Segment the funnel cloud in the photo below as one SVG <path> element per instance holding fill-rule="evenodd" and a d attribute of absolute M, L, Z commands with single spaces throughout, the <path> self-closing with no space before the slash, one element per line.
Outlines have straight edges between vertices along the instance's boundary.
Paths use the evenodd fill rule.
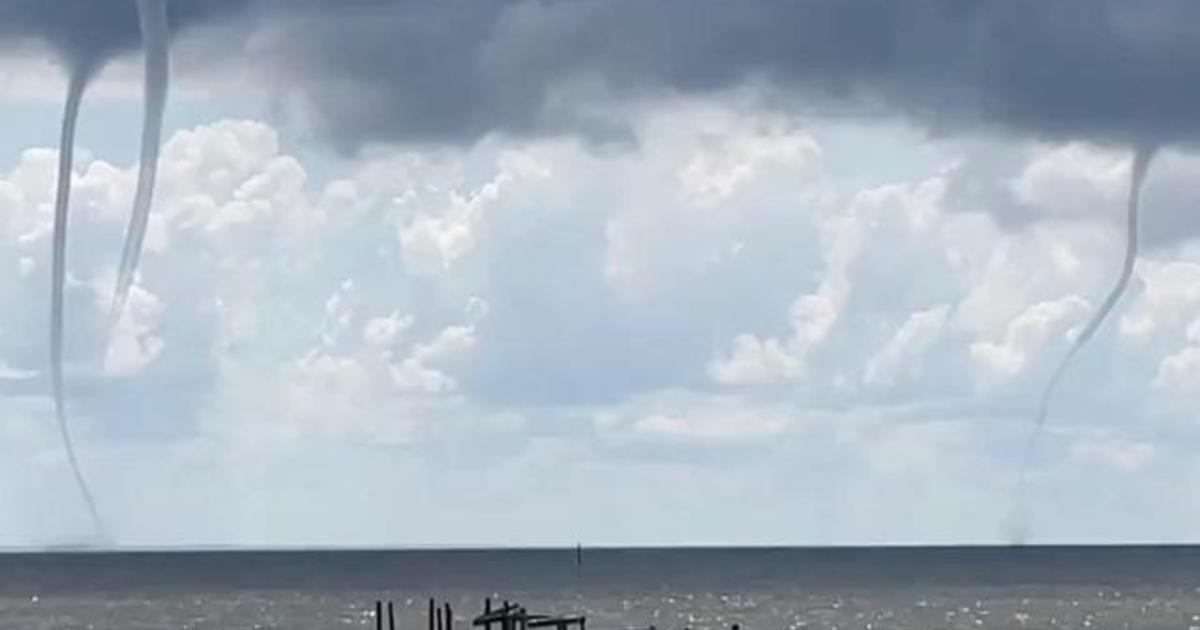
<path fill-rule="evenodd" d="M 1130 186 L 1126 217 L 1126 246 L 1120 273 L 1116 282 L 1096 312 L 1076 337 L 1050 379 L 1039 402 L 1035 423 L 1034 440 L 1045 424 L 1050 404 L 1057 385 L 1077 355 L 1089 342 L 1104 323 L 1127 289 L 1137 260 L 1139 245 L 1139 224 L 1141 197 L 1146 175 L 1157 148 L 1150 146 L 1137 149 L 1132 164 Z"/>
<path fill-rule="evenodd" d="M 145 86 L 144 121 L 138 182 L 131 218 L 117 275 L 117 283 L 110 309 L 110 326 L 120 318 L 133 283 L 148 224 L 157 174 L 158 160 L 169 79 L 169 61 L 167 11 L 167 0 L 137 0 L 145 53 Z"/>
<path fill-rule="evenodd" d="M 55 199 L 52 269 L 50 338 L 50 368 L 55 417 L 73 476 L 99 536 L 103 537 L 102 521 L 94 498 L 81 468 L 72 442 L 65 405 L 63 364 L 64 348 L 64 309 L 68 220 L 73 172 L 74 144 L 79 113 L 84 94 L 94 72 L 94 67 L 85 64 L 75 68 L 70 77 L 62 124 L 57 185 Z"/>
<path fill-rule="evenodd" d="M 1013 526 L 1012 543 L 1024 543 L 1029 536 L 1030 528 L 1025 500 L 1025 487 L 1027 483 L 1027 473 L 1039 439 L 1046 423 L 1051 403 L 1058 385 L 1078 354 L 1091 340 L 1107 319 L 1128 288 L 1138 256 L 1140 209 L 1142 192 L 1149 167 L 1158 149 L 1155 145 L 1147 145 L 1137 148 L 1132 159 L 1126 218 L 1126 244 L 1121 269 L 1116 282 L 1099 307 L 1072 342 L 1067 352 L 1058 364 L 1040 396 L 1032 430 L 1021 459 Z"/>

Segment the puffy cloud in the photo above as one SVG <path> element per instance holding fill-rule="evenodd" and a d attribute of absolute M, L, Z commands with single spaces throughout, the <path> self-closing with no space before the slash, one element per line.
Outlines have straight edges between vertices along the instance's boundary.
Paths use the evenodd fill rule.
<path fill-rule="evenodd" d="M 792 380 L 801 378 L 803 374 L 803 366 L 799 359 L 795 356 L 776 339 L 762 339 L 750 334 L 743 334 L 735 338 L 728 358 L 710 364 L 708 371 L 713 380 L 719 383 L 735 385 L 772 383 L 782 380 Z"/>
<path fill-rule="evenodd" d="M 1072 142 L 1063 145 L 1045 144 L 999 150 L 1000 156 L 993 155 L 994 143 L 968 144 L 967 156 L 958 165 L 958 171 L 950 195 L 956 209 L 989 212 L 999 224 L 1018 229 L 1048 221 L 1055 221 L 1109 224 L 1115 229 L 1123 229 L 1132 155 L 1131 149 L 1085 142 Z M 1192 152 L 1167 149 L 1157 154 L 1149 170 L 1143 193 L 1140 239 L 1144 250 L 1167 252 L 1200 233 L 1200 222 L 1189 200 L 1194 190 L 1194 182 L 1200 171 L 1200 161 Z"/>
<path fill-rule="evenodd" d="M 458 382 L 439 368 L 460 358 L 474 347 L 476 340 L 476 334 L 473 326 L 451 326 L 442 330 L 434 339 L 427 343 L 415 345 L 410 355 L 391 367 L 392 378 L 396 385 L 403 390 L 412 391 L 428 394 L 443 394 L 452 393 L 458 389 Z"/>
<path fill-rule="evenodd" d="M 1016 198 L 1021 203 L 1036 206 L 1053 216 L 1097 218 L 1097 210 L 1115 210 L 1120 208 L 1127 193 L 1133 156 L 1115 151 L 1099 149 L 1075 143 L 1047 147 L 1035 154 L 1012 185 Z"/>
<path fill-rule="evenodd" d="M 1045 368 L 1029 364 L 1050 354 L 1039 350 L 1086 312 L 1086 303 L 1074 296 L 1103 288 L 1104 276 L 1086 264 L 1116 239 L 1108 228 L 1067 224 L 1006 234 L 983 212 L 949 212 L 946 191 L 960 171 L 951 167 L 915 181 L 887 182 L 847 191 L 836 190 L 836 174 L 822 171 L 822 150 L 803 126 L 736 101 L 732 108 L 682 102 L 674 117 L 649 113 L 639 129 L 644 147 L 638 154 L 595 154 L 569 143 L 487 143 L 462 153 L 376 152 L 326 183 L 313 182 L 296 157 L 282 153 L 276 132 L 260 122 L 228 121 L 175 134 L 165 149 L 163 194 L 156 219 L 163 236 L 148 258 L 143 286 L 166 305 L 163 318 L 172 321 L 172 301 L 205 292 L 219 311 L 223 352 L 237 353 L 255 344 L 303 357 L 313 347 L 313 325 L 302 326 L 298 311 L 329 300 L 317 333 L 320 345 L 333 354 L 360 351 L 358 343 L 388 351 L 398 381 L 411 391 L 467 391 L 468 394 L 506 385 L 483 365 L 505 366 L 519 336 L 500 341 L 478 338 L 482 311 L 502 340 L 519 326 L 509 313 L 540 314 L 508 278 L 549 288 L 566 270 L 577 276 L 561 289 L 592 310 L 564 310 L 584 331 L 604 318 L 647 339 L 674 334 L 664 324 L 681 320 L 654 313 L 702 295 L 706 309 L 688 309 L 695 322 L 677 328 L 694 358 L 706 347 L 727 346 L 700 369 L 719 385 L 806 383 L 809 390 L 854 388 L 860 381 L 879 390 L 906 382 L 929 388 L 951 367 L 974 362 L 980 379 L 1010 380 Z M 11 215 L 10 232 L 43 235 L 53 155 L 31 152 L 8 178 L 10 195 L 22 210 Z M 81 196 L 99 233 L 114 232 L 131 172 L 95 161 L 86 166 Z M 529 236 L 528 221 L 548 221 L 587 233 L 600 246 L 599 266 L 589 245 L 569 251 L 544 249 L 556 235 Z M 408 281 L 392 284 L 363 278 L 364 261 L 405 262 Z M 165 288 L 168 274 L 155 270 L 182 264 L 198 283 L 186 291 Z M 587 350 L 562 344 L 554 371 L 588 365 Z M 478 361 L 456 379 L 439 366 L 476 345 Z M 259 295 L 308 277 L 312 283 L 278 304 L 264 304 Z M 698 365 L 680 363 L 679 371 L 645 387 L 682 386 Z M 445 293 L 426 306 L 410 301 L 415 287 L 440 285 Z M 494 293 L 463 322 L 460 309 L 472 295 Z M 315 294 L 353 277 L 356 296 Z M 545 273 L 539 276 L 511 266 L 517 251 Z M 796 257 L 789 263 L 796 273 L 771 274 L 781 252 Z M 735 296 L 760 308 L 723 310 L 718 305 Z M 915 376 L 914 358 L 932 351 L 924 376 Z M 1049 157 L 1033 153 L 1028 172 L 1040 172 Z M 1104 188 L 1108 183 L 1074 179 L 1071 186 Z M 185 257 L 215 266 L 209 271 L 183 261 Z M 605 378 L 598 363 L 588 374 Z M 85 251 L 80 260 L 104 261 Z M 553 265 L 537 259 L 559 255 Z"/>
<path fill-rule="evenodd" d="M 1134 343 L 1146 344 L 1166 330 L 1177 332 L 1194 318 L 1200 315 L 1200 265 L 1182 261 L 1165 262 L 1145 261 L 1138 267 L 1137 274 L 1143 285 L 1142 291 L 1129 306 L 1125 315 L 1120 322 L 1120 330 L 1122 337 Z"/>
<path fill-rule="evenodd" d="M 969 165 L 955 158 L 926 178 L 869 185 L 824 195 L 812 211 L 810 226 L 822 235 L 817 254 L 824 263 L 810 278 L 813 287 L 792 301 L 787 334 L 738 332 L 707 366 L 707 376 L 717 384 L 738 387 L 767 385 L 812 404 L 859 404 L 864 398 L 894 405 L 898 395 L 918 406 L 971 408 L 971 414 L 1022 414 L 1013 408 L 1023 400 L 1032 405 L 1047 377 L 1112 280 L 1123 237 L 1113 215 L 1127 192 L 1128 156 L 1074 143 L 1058 149 L 1024 146 L 1025 161 L 1011 191 L 989 197 L 996 207 L 958 207 L 961 178 L 975 177 Z M 1087 363 L 1072 371 L 1061 406 L 1077 423 L 1103 408 L 1100 423 L 1146 414 L 1157 417 L 1149 385 L 1158 378 L 1160 360 L 1179 351 L 1184 327 L 1196 317 L 1187 286 L 1192 253 L 1185 248 L 1153 250 L 1139 262 L 1137 281 L 1113 320 L 1092 343 Z M 1008 206 L 1008 195 L 1023 195 L 1020 203 L 1045 210 L 1040 221 L 1015 225 L 1003 223 L 993 214 Z M 1188 261 L 1163 262 L 1164 257 L 1183 253 Z M 825 178 L 838 182 L 838 174 L 825 165 Z M 1098 383 L 1114 383 L 1096 395 Z"/>
<path fill-rule="evenodd" d="M 978 341 L 969 346 L 971 357 L 982 372 L 984 382 L 1003 382 L 1028 373 L 1030 362 L 1041 355 L 1047 348 L 1064 347 L 1065 333 L 1070 329 L 1085 322 L 1089 314 L 1089 303 L 1076 296 L 1070 296 L 1056 301 L 1040 302 L 1032 305 L 1009 323 L 1002 342 Z"/>
<path fill-rule="evenodd" d="M 733 385 L 768 384 L 802 379 L 806 373 L 808 355 L 829 336 L 838 317 L 839 301 L 829 284 L 823 284 L 819 293 L 802 296 L 793 304 L 791 312 L 792 336 L 785 340 L 771 338 L 763 339 L 751 334 L 743 334 L 735 337 L 729 357 L 711 362 L 708 369 L 710 377 L 718 383 Z"/>
<path fill-rule="evenodd" d="M 745 129 L 723 130 L 719 133 L 701 136 L 700 143 L 677 173 L 684 190 L 698 201 L 719 201 L 731 197 L 741 186 L 752 185 L 754 177 L 764 168 L 777 165 L 799 170 L 811 165 L 821 151 L 815 139 L 797 129 L 794 122 L 780 115 L 756 119 L 734 121 L 746 125 Z"/>
<path fill-rule="evenodd" d="M 709 373 L 716 381 L 728 384 L 767 383 L 803 379 L 808 361 L 845 325 L 846 310 L 855 302 L 873 303 L 874 297 L 856 286 L 860 276 L 895 273 L 889 258 L 910 249 L 915 260 L 936 257 L 931 263 L 944 266 L 945 249 L 929 251 L 927 240 L 939 241 L 938 225 L 945 182 L 936 178 L 914 184 L 887 184 L 856 193 L 844 208 L 818 219 L 825 270 L 815 290 L 796 298 L 790 309 L 791 335 L 785 339 L 760 339 L 752 335 L 738 336 L 731 357 L 710 363 Z M 875 247 L 888 247 L 886 253 Z"/>
<path fill-rule="evenodd" d="M 456 216 L 438 218 L 423 216 L 416 218 L 412 223 L 401 230 L 400 239 L 405 255 L 405 260 L 409 268 L 420 273 L 436 273 L 444 270 L 468 252 L 473 243 L 472 224 L 473 217 L 468 213 Z"/>
<path fill-rule="evenodd" d="M 400 337 L 412 327 L 414 321 L 412 315 L 403 315 L 397 311 L 385 317 L 373 318 L 365 324 L 362 335 L 365 342 L 384 351 L 394 346 Z"/>
<path fill-rule="evenodd" d="M 785 340 L 760 338 L 750 334 L 738 335 L 728 359 L 718 359 L 709 365 L 709 374 L 717 382 L 727 384 L 763 384 L 804 378 L 808 355 L 831 334 L 849 294 L 849 268 L 859 253 L 862 241 L 860 225 L 854 218 L 838 217 L 825 222 L 822 232 L 826 273 L 815 291 L 798 297 L 790 307 L 791 336 Z"/>
<path fill-rule="evenodd" d="M 120 377 L 128 377 L 148 368 L 163 351 L 165 342 L 157 328 L 162 315 L 163 304 L 156 296 L 140 287 L 135 287 L 130 294 L 127 307 L 119 321 L 112 328 L 104 360 L 104 370 L 108 375 Z"/>
<path fill-rule="evenodd" d="M 337 291 L 326 300 L 324 307 L 325 317 L 321 327 L 320 340 L 323 346 L 327 348 L 333 348 L 339 345 L 339 340 L 349 329 L 356 314 L 356 307 L 354 303 L 356 297 L 354 284 L 353 280 L 345 280 Z"/>
<path fill-rule="evenodd" d="M 1189 417 L 1195 417 L 1194 410 L 1197 402 L 1200 382 L 1200 317 L 1187 326 L 1187 335 L 1188 345 L 1163 357 L 1157 367 L 1157 371 L 1153 380 L 1153 386 L 1165 400 L 1166 407 L 1180 410 Z"/>
<path fill-rule="evenodd" d="M 606 280 L 623 299 L 635 303 L 669 290 L 672 285 L 701 281 L 705 275 L 759 264 L 767 255 L 797 257 L 763 233 L 766 225 L 799 232 L 807 227 L 806 217 L 790 210 L 812 206 L 820 184 L 820 150 L 813 135 L 796 119 L 735 107 L 680 101 L 669 114 L 648 113 L 637 128 L 639 136 L 650 148 L 634 159 L 620 160 L 620 174 L 626 182 L 612 203 L 614 210 L 604 223 Z M 670 232 L 676 237 L 665 241 L 661 235 Z"/>
<path fill-rule="evenodd" d="M 863 378 L 865 383 L 872 386 L 887 387 L 894 385 L 901 378 L 913 379 L 919 375 L 922 357 L 939 338 L 948 318 L 950 308 L 946 305 L 940 305 L 930 309 L 913 313 L 901 326 L 883 348 L 867 361 Z"/>
<path fill-rule="evenodd" d="M 399 236 L 406 264 L 413 272 L 427 274 L 444 271 L 469 252 L 473 245 L 478 222 L 482 220 L 482 213 L 487 203 L 496 199 L 509 176 L 503 173 L 468 198 L 452 194 L 450 198 L 450 208 L 440 216 L 420 214 L 400 229 Z"/>
<path fill-rule="evenodd" d="M 270 125 L 228 120 L 175 133 L 165 152 L 154 242 L 118 336 L 106 339 L 103 307 L 132 183 L 132 169 L 90 158 L 81 161 L 77 232 L 71 251 L 71 403 L 104 500 L 137 540 L 212 532 L 222 540 L 271 539 L 256 523 L 267 515 L 302 515 L 308 521 L 285 534 L 309 543 L 327 531 L 348 540 L 395 541 L 388 529 L 345 522 L 305 504 L 347 506 L 395 525 L 405 519 L 368 499 L 410 491 L 416 504 L 484 484 L 499 506 L 528 505 L 535 494 L 590 514 L 635 512 L 665 518 L 698 494 L 749 501 L 779 519 L 755 526 L 747 542 L 995 541 L 1027 426 L 1020 421 L 1073 332 L 1110 281 L 1121 234 L 1101 211 L 1064 220 L 1048 210 L 1066 200 L 1114 200 L 1117 177 L 1090 177 L 1071 160 L 1121 171 L 1126 157 L 1075 144 L 1064 152 L 1018 143 L 1024 160 L 1005 183 L 1030 173 L 1024 203 L 1047 210 L 1037 222 L 1005 224 L 994 207 L 958 208 L 954 188 L 971 171 L 954 143 L 889 148 L 888 164 L 844 159 L 870 151 L 817 120 L 803 124 L 735 97 L 721 103 L 676 101 L 677 110 L 638 113 L 635 145 L 612 153 L 570 140 L 521 141 L 494 137 L 466 148 L 374 150 L 348 161 L 291 150 Z M 1064 497 L 1035 498 L 1050 516 L 1045 532 L 1068 536 L 1078 519 L 1052 509 L 1062 501 L 1082 505 L 1097 481 L 1136 472 L 1158 485 L 1186 458 L 1160 441 L 1161 420 L 1187 413 L 1198 340 L 1186 330 L 1200 315 L 1190 288 L 1197 253 L 1184 242 L 1147 253 L 1116 325 L 1102 329 L 1063 397 L 1073 412 L 1056 419 L 1035 473 Z M 44 460 L 36 477 L 6 484 L 39 484 L 61 472 L 41 390 L 47 231 L 55 153 L 28 150 L 0 180 L 0 304 L 10 314 L 0 332 L 0 358 L 16 378 L 0 380 L 6 408 L 29 407 L 6 431 L 29 431 L 30 454 Z M 164 479 L 206 478 L 204 485 L 182 494 L 235 515 L 228 522 L 180 505 L 181 515 L 158 534 L 133 494 L 185 504 L 153 480 L 157 469 Z M 410 531 L 418 542 L 472 538 L 469 524 Z M 685 539 L 735 530 L 703 507 Z M 496 517 L 532 537 L 554 531 L 506 507 Z M 1126 478 L 1113 495 L 1172 505 Z M 1116 515 L 1106 532 L 1166 531 Z M 597 535 L 641 541 L 631 521 Z M 137 451 L 129 434 L 167 449 L 160 456 Z M 131 451 L 150 459 L 125 464 Z"/>

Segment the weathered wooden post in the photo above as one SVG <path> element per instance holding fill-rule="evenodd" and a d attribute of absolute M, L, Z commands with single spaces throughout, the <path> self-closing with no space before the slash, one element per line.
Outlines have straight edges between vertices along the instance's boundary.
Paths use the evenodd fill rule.
<path fill-rule="evenodd" d="M 376 600 L 375 605 L 375 624 L 376 630 L 383 630 L 382 621 L 382 600 Z"/>
<path fill-rule="evenodd" d="M 444 630 L 453 630 L 453 623 L 452 610 L 451 606 L 448 602 L 444 602 L 444 610 L 445 626 Z"/>
<path fill-rule="evenodd" d="M 430 598 L 428 602 L 428 630 L 435 630 L 435 603 L 433 598 Z"/>
<path fill-rule="evenodd" d="M 395 630 L 395 621 L 394 604 L 392 601 L 388 601 L 387 606 L 388 630 Z"/>

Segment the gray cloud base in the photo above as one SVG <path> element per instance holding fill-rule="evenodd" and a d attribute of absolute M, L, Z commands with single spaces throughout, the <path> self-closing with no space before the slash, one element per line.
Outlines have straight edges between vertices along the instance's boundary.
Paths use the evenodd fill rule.
<path fill-rule="evenodd" d="M 134 0 L 5 0 L 0 6 L 0 42 L 8 45 L 36 42 L 49 46 L 69 65 L 91 62 L 98 63 L 138 47 L 141 41 L 137 10 Z M 211 20 L 228 20 L 245 19 L 245 10 L 252 4 L 247 0 L 172 0 L 168 5 L 171 21 L 176 31 Z"/>
<path fill-rule="evenodd" d="M 605 131 L 604 122 L 571 98 L 574 87 L 598 85 L 615 98 L 714 92 L 755 82 L 781 106 L 833 115 L 904 118 L 936 132 L 997 129 L 1051 138 L 1082 138 L 1123 143 L 1150 140 L 1189 142 L 1200 133 L 1200 5 L 1181 0 L 1137 4 L 1115 0 L 1070 0 L 1048 3 L 1031 0 L 906 0 L 723 1 L 719 0 L 561 0 L 481 3 L 451 0 L 438 2 L 362 2 L 327 12 L 323 3 L 300 9 L 275 6 L 277 18 L 255 55 L 308 110 L 320 129 L 340 145 L 352 147 L 374 141 L 463 141 L 495 131 L 520 134 Z"/>
<path fill-rule="evenodd" d="M 463 142 L 497 131 L 519 135 L 569 133 L 597 136 L 620 130 L 570 97 L 575 87 L 594 84 L 614 98 L 714 92 L 754 81 L 784 106 L 842 116 L 897 116 L 939 133 L 995 128 L 1050 138 L 1080 138 L 1116 142 L 1146 141 L 1190 142 L 1200 134 L 1200 5 L 1186 0 L 1132 3 L 1121 0 L 905 0 L 741 0 L 500 0 L 484 3 L 461 0 L 177 0 L 170 5 L 175 30 L 208 21 L 227 25 L 207 35 L 212 51 L 232 51 L 265 71 L 279 91 L 300 103 L 317 128 L 339 147 L 353 148 L 372 142 Z M 116 54 L 140 42 L 132 0 L 10 0 L 0 10 L 0 32 L 8 39 L 42 39 L 70 60 Z"/>

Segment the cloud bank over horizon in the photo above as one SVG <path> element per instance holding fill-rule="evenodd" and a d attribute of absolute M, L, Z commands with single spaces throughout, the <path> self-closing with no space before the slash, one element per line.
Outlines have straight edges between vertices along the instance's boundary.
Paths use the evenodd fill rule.
<path fill-rule="evenodd" d="M 1106 264 L 1120 247 L 1119 215 L 1128 155 L 1089 145 L 1020 144 L 1021 166 L 993 174 L 1011 193 L 996 205 L 1021 206 L 1034 218 L 1017 228 L 1002 226 L 987 209 L 955 207 L 955 184 L 975 172 L 961 145 L 910 144 L 908 132 L 880 127 L 873 136 L 908 164 L 908 175 L 871 175 L 837 154 L 861 150 L 843 129 L 711 101 L 694 101 L 641 117 L 638 151 L 599 155 L 578 141 L 492 141 L 454 152 L 380 151 L 317 177 L 267 123 L 232 119 L 174 132 L 163 151 L 161 196 L 151 227 L 146 264 L 117 333 L 108 341 L 102 327 L 121 226 L 135 181 L 135 168 L 87 158 L 76 173 L 79 240 L 70 267 L 69 392 L 87 463 L 120 543 L 192 544 L 663 542 L 995 542 L 1028 423 L 1028 404 L 1115 272 Z M 1194 479 L 1194 383 L 1200 252 L 1190 237 L 1157 247 L 1139 265 L 1133 291 L 1065 387 L 1065 398 L 1035 472 L 1046 511 L 1037 530 L 1047 539 L 1073 540 L 1081 520 L 1103 513 L 1109 524 L 1087 539 L 1188 539 L 1195 519 L 1174 497 L 1181 478 Z M 12 495 L 5 541 L 42 544 L 79 533 L 86 520 L 61 517 L 69 493 L 39 376 L 53 150 L 29 149 L 6 170 L 0 189 L 6 207 L 0 301 L 11 315 L 1 335 Z M 1169 153 L 1149 190 L 1184 201 L 1200 164 L 1189 153 Z M 732 501 L 749 501 L 773 517 L 761 524 L 733 523 L 721 515 Z M 534 520 L 539 500 L 566 506 L 598 524 Z M 1107 512 L 1113 496 L 1147 505 L 1147 514 L 1176 513 L 1175 521 Z M 485 532 L 470 523 L 482 492 L 503 516 Z M 410 515 L 432 511 L 438 526 L 413 524 Z"/>
<path fill-rule="evenodd" d="M 816 543 L 820 544 L 1001 542 L 1034 401 L 1118 273 L 1133 142 L 1165 143 L 1146 184 L 1144 249 L 1128 294 L 1065 380 L 1032 472 L 1035 541 L 1194 541 L 1200 517 L 1179 495 L 1197 487 L 1197 376 L 1200 372 L 1200 222 L 1194 210 L 1195 24 L 1191 3 L 1056 2 L 807 2 L 613 1 L 395 2 L 180 2 L 172 5 L 178 87 L 171 107 L 190 112 L 166 134 L 144 258 L 125 313 L 110 336 L 104 322 L 139 166 L 112 157 L 116 133 L 77 161 L 67 288 L 68 399 L 83 459 L 117 542 L 135 545 Z M 45 143 L 0 144 L 0 392 L 0 490 L 0 544 L 45 546 L 86 536 L 86 512 L 74 505 L 47 395 L 44 344 L 57 152 Z M 12 87 L 0 109 L 48 101 L 62 87 L 45 79 L 45 55 L 116 54 L 138 46 L 137 27 L 90 4 L 66 23 L 44 3 L 16 2 L 0 9 L 0 76 Z M 95 87 L 109 99 L 81 124 L 107 130 L 137 111 L 137 70 L 120 58 Z"/>

